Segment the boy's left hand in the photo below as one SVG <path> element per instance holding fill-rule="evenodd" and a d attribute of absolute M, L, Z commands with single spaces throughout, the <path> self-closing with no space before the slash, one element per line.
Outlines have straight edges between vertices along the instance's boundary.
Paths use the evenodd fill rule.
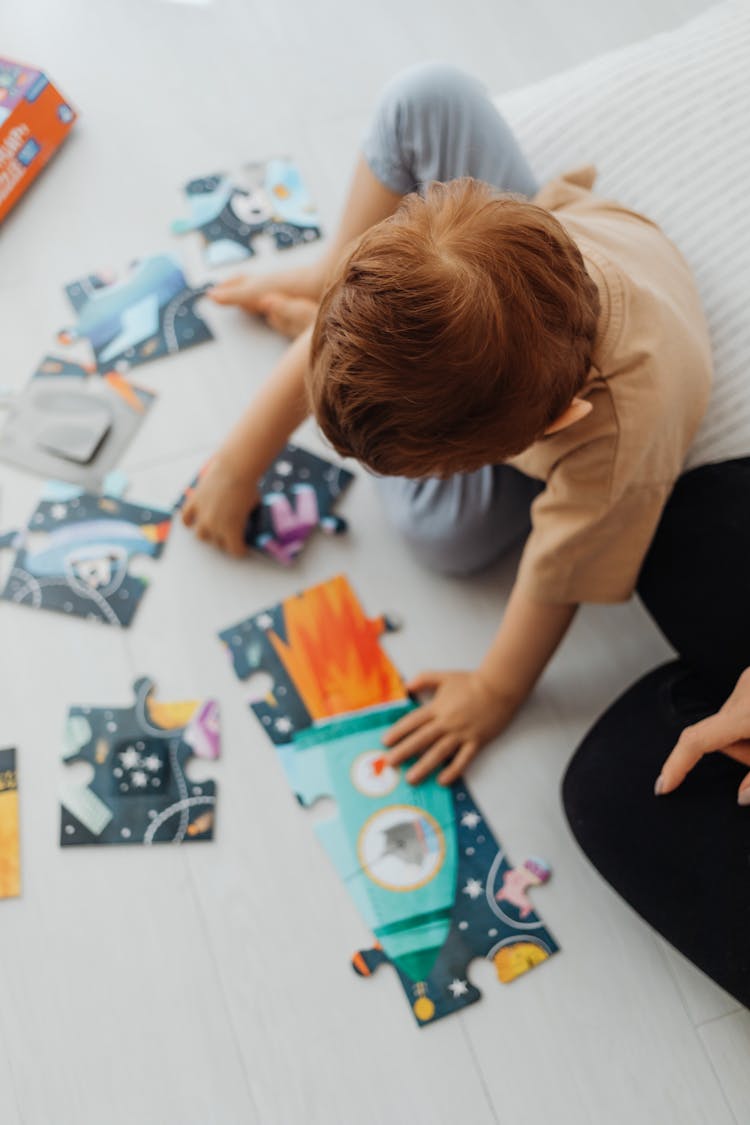
<path fill-rule="evenodd" d="M 386 734 L 382 742 L 391 752 L 386 756 L 390 765 L 395 766 L 413 757 L 421 759 L 407 771 L 406 780 L 413 784 L 421 782 L 444 761 L 452 759 L 436 778 L 440 784 L 448 785 L 458 779 L 482 747 L 508 724 L 518 706 L 514 701 L 491 688 L 477 671 L 429 671 L 421 674 L 406 686 L 410 692 L 435 691 L 432 699 L 398 721 Z"/>

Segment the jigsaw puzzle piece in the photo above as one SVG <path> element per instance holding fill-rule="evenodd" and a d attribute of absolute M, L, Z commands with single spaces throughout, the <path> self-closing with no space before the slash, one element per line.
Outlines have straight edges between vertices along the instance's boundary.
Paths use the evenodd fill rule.
<path fill-rule="evenodd" d="M 259 486 L 261 501 L 250 514 L 245 531 L 245 544 L 266 554 L 283 565 L 290 565 L 297 558 L 311 534 L 319 526 L 328 534 L 339 534 L 347 530 L 346 522 L 332 512 L 333 506 L 353 480 L 353 474 L 347 470 L 294 445 L 288 444 L 261 480 Z M 205 465 L 175 506 L 180 508 L 191 494 L 209 465 Z"/>
<path fill-rule="evenodd" d="M 268 197 L 261 189 L 261 179 L 258 166 L 249 165 L 238 174 L 238 183 L 223 172 L 194 179 L 185 186 L 184 192 L 190 213 L 189 217 L 173 221 L 171 228 L 174 233 L 181 234 L 193 230 L 199 231 L 204 241 L 206 263 L 213 266 L 220 266 L 246 259 L 255 255 L 254 240 L 268 228 L 272 215 Z"/>
<path fill-rule="evenodd" d="M 132 384 L 112 371 L 100 377 L 89 367 L 46 355 L 24 389 L 12 402 L 5 425 L 0 433 L 0 456 L 3 460 L 46 476 L 54 475 L 81 486 L 96 487 L 104 474 L 116 461 L 133 438 L 155 398 L 152 392 Z"/>
<path fill-rule="evenodd" d="M 291 160 L 278 158 L 267 162 L 246 164 L 231 175 L 222 172 L 192 180 L 183 188 L 190 215 L 172 222 L 171 230 L 178 234 L 198 230 L 204 240 L 206 263 L 212 266 L 220 266 L 250 258 L 256 254 L 255 243 L 262 234 L 270 235 L 278 250 L 321 238 L 320 220 L 296 165 Z"/>
<path fill-rule="evenodd" d="M 136 555 L 160 558 L 171 528 L 172 512 L 139 506 L 107 495 L 95 495 L 59 482 L 50 482 L 45 489 L 23 540 L 19 542 L 11 573 L 0 597 L 12 602 L 102 621 L 112 625 L 126 626 L 130 624 L 148 584 L 145 579 L 129 575 L 129 563 Z"/>
<path fill-rule="evenodd" d="M 386 764 L 382 740 L 389 728 L 414 706 L 408 702 L 394 707 L 376 708 L 318 724 L 297 736 L 293 751 L 301 760 L 312 751 L 328 777 L 317 786 L 336 801 L 337 816 L 316 825 L 315 830 L 368 927 L 374 932 L 382 952 L 421 995 L 450 932 L 459 860 L 452 793 L 432 778 L 416 788 L 406 781 L 405 768 L 394 769 Z"/>
<path fill-rule="evenodd" d="M 464 784 L 458 782 L 450 791 L 453 807 L 452 822 L 458 856 L 454 896 L 447 935 L 429 971 L 418 976 L 409 965 L 395 956 L 377 931 L 378 944 L 375 951 L 365 951 L 355 955 L 352 965 L 360 975 L 369 975 L 380 964 L 390 961 L 396 969 L 418 1024 L 424 1025 L 479 1000 L 480 993 L 467 978 L 470 961 L 479 957 L 493 961 L 500 982 L 507 983 L 546 960 L 559 949 L 557 944 L 531 906 L 512 891 L 510 900 L 503 893 L 503 887 L 523 881 L 525 890 L 546 880 L 528 881 L 513 876 L 514 871 Z M 549 870 L 537 860 L 538 870 Z"/>
<path fill-rule="evenodd" d="M 153 697 L 153 681 L 143 677 L 134 684 L 135 704 L 127 708 L 71 707 L 66 726 L 64 762 L 84 761 L 93 767 L 94 775 L 89 786 L 66 782 L 61 796 L 61 846 L 93 844 L 151 844 L 167 842 L 189 842 L 213 839 L 217 787 L 213 781 L 192 784 L 185 771 L 192 755 L 215 759 L 220 753 L 219 705 L 213 700 L 158 703 Z"/>
<path fill-rule="evenodd" d="M 0 753 L 0 899 L 20 896 L 19 822 L 18 805 L 18 789 L 16 755 L 15 749 L 2 749 Z"/>
<path fill-rule="evenodd" d="M 244 681 L 260 671 L 271 677 L 273 687 L 267 694 L 251 700 L 252 709 L 272 740 L 279 745 L 289 741 L 315 721 L 347 712 L 407 698 L 400 675 L 379 644 L 379 638 L 390 625 L 385 617 L 368 619 L 346 579 L 340 576 L 291 597 L 218 634 L 229 651 L 237 677 Z"/>
<path fill-rule="evenodd" d="M 207 287 L 196 289 L 190 287 L 177 260 L 169 255 L 159 255 L 136 262 L 121 281 L 106 281 L 102 275 L 92 275 L 69 284 L 65 291 L 79 315 L 77 326 L 60 331 L 58 338 L 61 343 L 68 344 L 84 336 L 91 342 L 99 371 L 123 370 L 214 338 L 208 326 L 196 312 L 194 306 Z"/>

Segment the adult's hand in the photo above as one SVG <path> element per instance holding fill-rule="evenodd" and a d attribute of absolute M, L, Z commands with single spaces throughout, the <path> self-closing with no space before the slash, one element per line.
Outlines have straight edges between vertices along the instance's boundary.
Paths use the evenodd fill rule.
<path fill-rule="evenodd" d="M 741 674 L 734 690 L 721 709 L 715 714 L 685 729 L 663 766 L 655 785 L 655 793 L 659 796 L 667 794 L 677 789 L 689 772 L 705 754 L 720 751 L 750 768 L 750 667 Z M 738 804 L 750 807 L 750 772 L 740 782 L 738 794 Z"/>

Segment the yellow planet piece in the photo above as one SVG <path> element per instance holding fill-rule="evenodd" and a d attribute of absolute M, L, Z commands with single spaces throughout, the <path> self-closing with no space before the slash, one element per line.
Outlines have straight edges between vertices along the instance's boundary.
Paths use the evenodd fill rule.
<path fill-rule="evenodd" d="M 496 954 L 493 959 L 497 972 L 500 981 L 506 984 L 548 958 L 549 954 L 535 943 L 521 941 L 501 948 Z"/>
<path fill-rule="evenodd" d="M 435 1005 L 428 997 L 422 996 L 417 999 L 413 1006 L 413 1010 L 417 1018 L 422 1022 L 426 1022 L 433 1018 L 435 1011 Z"/>
<path fill-rule="evenodd" d="M 9 787 L 0 791 L 0 899 L 19 896 L 20 891 L 19 839 L 18 797 L 14 779 L 14 788 Z"/>
<path fill-rule="evenodd" d="M 184 727 L 189 723 L 201 703 L 196 700 L 160 703 L 148 698 L 146 702 L 146 707 L 149 719 L 157 726 L 166 730 Z"/>

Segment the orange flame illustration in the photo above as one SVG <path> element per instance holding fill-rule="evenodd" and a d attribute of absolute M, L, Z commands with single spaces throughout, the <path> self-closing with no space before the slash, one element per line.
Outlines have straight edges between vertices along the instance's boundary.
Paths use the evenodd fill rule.
<path fill-rule="evenodd" d="M 337 577 L 284 602 L 284 613 L 288 642 L 284 641 L 273 632 L 267 634 L 313 720 L 404 698 L 405 692 L 399 673 L 381 648 L 378 639 L 385 629 L 384 618 L 368 619 L 344 576 Z"/>

